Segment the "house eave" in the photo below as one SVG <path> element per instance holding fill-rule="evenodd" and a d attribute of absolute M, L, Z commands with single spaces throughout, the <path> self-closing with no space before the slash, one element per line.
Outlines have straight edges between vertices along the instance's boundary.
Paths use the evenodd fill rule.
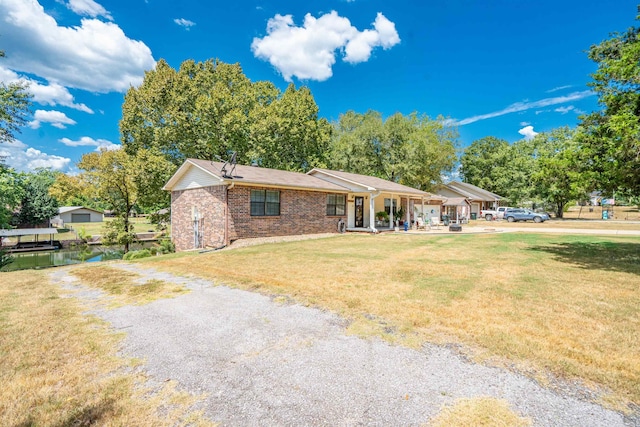
<path fill-rule="evenodd" d="M 173 191 L 173 187 L 179 182 L 182 177 L 191 167 L 195 167 L 209 175 L 213 177 L 222 183 L 224 180 L 223 178 L 187 159 L 178 169 L 169 180 L 162 188 L 162 190 L 167 191 Z"/>

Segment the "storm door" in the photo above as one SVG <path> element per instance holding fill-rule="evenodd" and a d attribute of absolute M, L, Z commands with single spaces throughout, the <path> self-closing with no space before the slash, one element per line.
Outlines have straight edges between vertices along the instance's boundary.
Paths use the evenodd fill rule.
<path fill-rule="evenodd" d="M 355 197 L 355 226 L 356 228 L 360 227 L 364 227 L 364 198 L 362 197 Z"/>

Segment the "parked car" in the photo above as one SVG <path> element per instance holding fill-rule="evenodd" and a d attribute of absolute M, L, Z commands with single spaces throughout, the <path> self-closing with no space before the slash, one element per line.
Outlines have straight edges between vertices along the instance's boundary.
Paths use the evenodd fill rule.
<path fill-rule="evenodd" d="M 526 221 L 531 220 L 537 223 L 543 222 L 550 219 L 549 215 L 545 213 L 540 213 L 534 212 L 528 209 L 523 209 L 519 208 L 513 209 L 513 208 L 507 210 L 504 214 L 504 218 L 509 222 Z"/>
<path fill-rule="evenodd" d="M 493 210 L 481 210 L 480 212 L 480 216 L 481 218 L 485 218 L 485 220 L 490 221 L 494 219 L 502 219 L 504 218 L 504 214 L 507 210 L 511 209 L 515 209 L 511 207 L 506 207 L 502 206 L 504 207 L 498 207 L 497 209 Z"/>

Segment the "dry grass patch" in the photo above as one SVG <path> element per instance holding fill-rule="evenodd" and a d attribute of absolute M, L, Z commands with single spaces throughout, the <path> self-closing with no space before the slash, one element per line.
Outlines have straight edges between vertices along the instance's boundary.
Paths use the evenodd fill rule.
<path fill-rule="evenodd" d="M 131 363 L 116 356 L 120 337 L 109 331 L 104 323 L 93 317 L 82 315 L 81 308 L 75 299 L 63 297 L 57 288 L 50 285 L 44 273 L 32 271 L 0 273 L 0 361 L 0 426 L 83 426 L 88 425 L 135 426 L 209 425 L 200 413 L 190 411 L 196 400 L 192 395 L 176 392 L 171 384 L 153 392 L 145 386 L 145 377 L 127 372 Z"/>
<path fill-rule="evenodd" d="M 91 265 L 73 269 L 69 273 L 79 278 L 84 285 L 100 289 L 109 294 L 112 298 L 112 304 L 117 306 L 124 305 L 138 305 L 148 303 L 158 299 L 174 297 L 190 291 L 184 287 L 154 279 L 141 283 L 139 275 L 131 272 L 105 265 Z"/>
<path fill-rule="evenodd" d="M 439 343 L 463 343 L 479 358 L 518 367 L 543 379 L 547 373 L 569 379 L 578 379 L 609 391 L 609 404 L 623 410 L 629 402 L 640 404 L 640 279 L 640 238 L 577 236 L 505 233 L 486 235 L 349 235 L 319 240 L 255 246 L 236 250 L 148 261 L 156 267 L 187 275 L 194 274 L 194 265 L 198 265 L 196 275 L 249 289 L 259 289 L 266 293 L 288 295 L 303 303 L 326 307 L 354 320 L 354 332 L 383 336 L 410 344 L 427 341 Z"/>
<path fill-rule="evenodd" d="M 481 398 L 467 399 L 458 399 L 453 405 L 445 407 L 429 424 L 430 427 L 525 427 L 533 424 L 529 418 L 523 418 L 510 409 L 507 401 L 486 397 Z"/>

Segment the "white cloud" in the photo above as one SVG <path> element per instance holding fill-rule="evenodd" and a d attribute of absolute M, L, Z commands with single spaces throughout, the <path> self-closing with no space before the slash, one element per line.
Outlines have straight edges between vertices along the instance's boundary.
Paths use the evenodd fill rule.
<path fill-rule="evenodd" d="M 51 125 L 60 129 L 65 129 L 67 125 L 75 125 L 76 121 L 73 120 L 66 116 L 63 112 L 52 110 L 48 111 L 42 110 L 36 110 L 34 116 L 34 120 L 28 123 L 29 126 L 34 129 L 38 129 L 42 123 L 50 123 Z"/>
<path fill-rule="evenodd" d="M 562 114 L 567 114 L 567 113 L 572 111 L 576 114 L 580 115 L 581 114 L 585 114 L 584 110 L 579 109 L 572 105 L 565 107 L 559 107 L 553 110 L 556 112 L 558 112 Z"/>
<path fill-rule="evenodd" d="M 524 136 L 524 139 L 529 140 L 533 139 L 533 138 L 539 133 L 534 131 L 533 126 L 529 125 L 530 126 L 526 126 L 518 131 L 518 133 Z"/>
<path fill-rule="evenodd" d="M 51 168 L 55 170 L 63 170 L 69 167 L 71 163 L 71 159 L 62 156 L 50 155 L 41 151 L 28 146 L 19 140 L 15 140 L 12 142 L 0 144 L 0 156 L 6 156 L 5 162 L 8 166 L 13 168 L 18 171 L 27 172 L 32 171 L 37 167 Z"/>
<path fill-rule="evenodd" d="M 63 138 L 58 141 L 62 143 L 67 146 L 73 147 L 86 146 L 91 146 L 96 147 L 96 151 L 100 151 L 100 149 L 113 150 L 121 148 L 121 145 L 112 143 L 111 141 L 103 139 L 97 139 L 97 140 L 87 136 L 83 136 L 78 140 L 72 140 L 68 138 Z"/>
<path fill-rule="evenodd" d="M 524 121 L 519 123 L 521 127 L 522 126 L 527 126 L 531 124 L 531 123 Z"/>
<path fill-rule="evenodd" d="M 174 18 L 174 23 L 185 28 L 188 32 L 189 28 L 196 25 L 196 23 L 192 21 L 182 18 L 176 18 L 175 20 Z"/>
<path fill-rule="evenodd" d="M 572 85 L 566 85 L 562 86 L 556 87 L 546 91 L 546 93 L 551 93 L 562 90 L 567 89 L 573 87 Z"/>
<path fill-rule="evenodd" d="M 56 83 L 48 85 L 43 84 L 32 79 L 20 76 L 16 73 L 6 68 L 0 67 L 0 81 L 7 83 L 25 83 L 28 87 L 28 91 L 33 97 L 33 101 L 45 105 L 53 106 L 58 105 L 64 106 L 88 113 L 93 115 L 93 111 L 83 103 L 78 104 L 74 102 L 74 97 L 66 88 Z"/>
<path fill-rule="evenodd" d="M 374 25 L 374 30 L 365 30 L 361 32 L 356 32 L 354 38 L 349 41 L 344 48 L 345 52 L 344 61 L 352 63 L 357 63 L 367 61 L 370 57 L 372 49 L 377 46 L 381 46 L 384 50 L 389 49 L 401 41 L 395 28 L 395 24 L 382 15 L 382 13 L 378 13 Z"/>
<path fill-rule="evenodd" d="M 556 112 L 558 112 L 562 114 L 566 114 L 571 111 L 575 109 L 576 108 L 572 105 L 568 105 L 570 106 L 563 107 L 559 107 L 553 110 Z"/>
<path fill-rule="evenodd" d="M 145 70 L 151 69 L 156 65 L 150 50 L 143 42 L 129 39 L 118 25 L 96 19 L 82 18 L 80 26 L 68 27 L 59 26 L 55 19 L 45 13 L 43 8 L 37 1 L 11 0 L 0 0 L 0 22 L 2 41 L 6 55 L 3 61 L 3 65 L 15 71 L 33 74 L 45 79 L 50 83 L 102 93 L 113 91 L 125 92 L 131 85 L 137 85 L 142 82 Z"/>
<path fill-rule="evenodd" d="M 544 107 L 579 100 L 596 94 L 589 90 L 586 91 L 574 92 L 564 96 L 541 99 L 541 100 L 530 102 L 517 102 L 501 110 L 495 112 L 474 116 L 457 121 L 454 123 L 460 126 L 516 112 L 525 111 L 531 109 Z"/>
<path fill-rule="evenodd" d="M 269 61 L 283 76 L 286 81 L 291 81 L 293 76 L 303 80 L 308 79 L 322 81 L 332 77 L 332 67 L 336 60 L 336 50 L 342 51 L 344 62 L 355 63 L 364 62 L 369 59 L 373 48 L 378 47 L 389 49 L 400 41 L 395 25 L 380 13 L 376 17 L 373 30 L 358 31 L 347 18 L 339 16 L 337 12 L 333 11 L 318 18 L 306 14 L 302 28 L 295 26 L 291 15 L 276 15 L 267 22 L 267 35 L 262 38 L 254 38 L 251 47 L 255 57 Z"/>
<path fill-rule="evenodd" d="M 101 5 L 92 0 L 70 0 L 66 5 L 68 8 L 77 14 L 83 16 L 87 16 L 93 18 L 99 17 L 103 17 L 109 20 L 113 20 L 111 14 Z"/>

